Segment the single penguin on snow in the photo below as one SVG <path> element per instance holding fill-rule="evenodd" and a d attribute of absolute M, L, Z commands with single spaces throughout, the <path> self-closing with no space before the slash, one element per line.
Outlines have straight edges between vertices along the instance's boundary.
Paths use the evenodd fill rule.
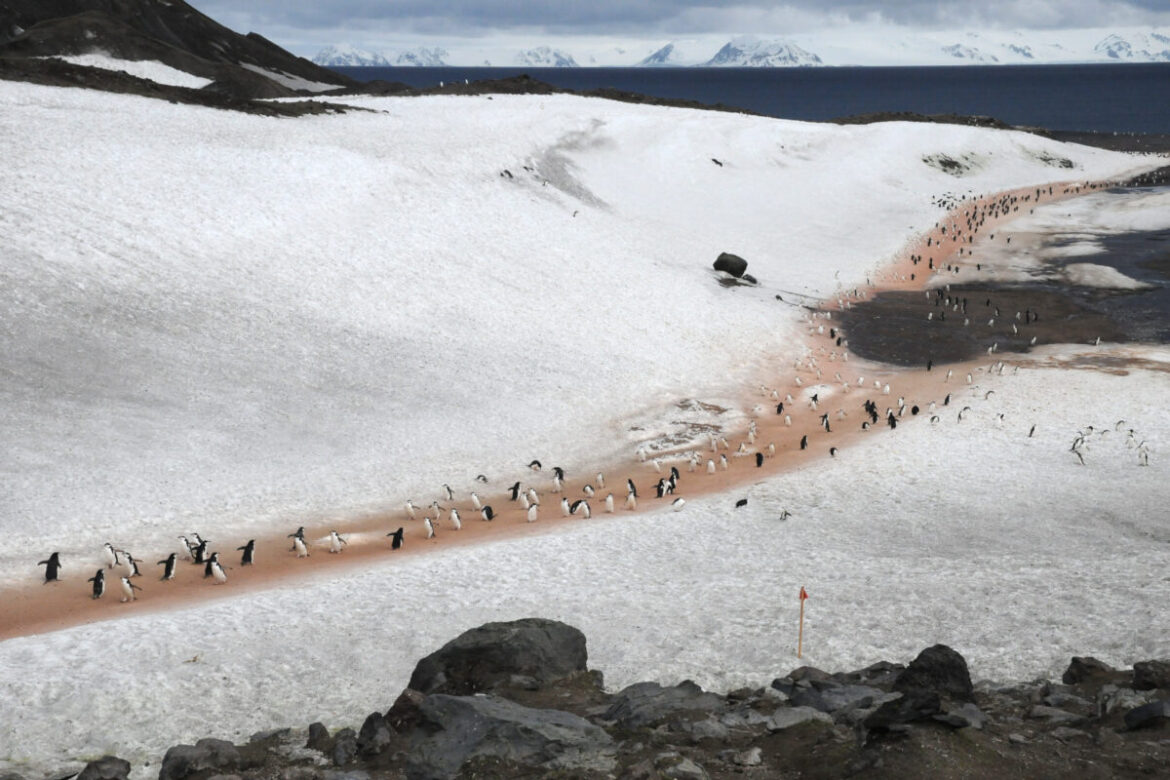
<path fill-rule="evenodd" d="M 38 562 L 38 565 L 45 565 L 46 567 L 44 583 L 55 581 L 59 581 L 59 572 L 61 567 L 58 552 L 53 552 L 46 560 Z"/>
<path fill-rule="evenodd" d="M 105 573 L 103 569 L 98 569 L 94 576 L 88 579 L 87 582 L 93 582 L 92 595 L 92 599 L 98 599 L 103 596 L 105 588 Z"/>
<path fill-rule="evenodd" d="M 340 536 L 336 530 L 331 530 L 330 535 L 330 544 L 329 553 L 338 553 L 342 552 L 342 548 L 348 544 L 346 540 Z"/>
<path fill-rule="evenodd" d="M 213 552 L 206 562 L 204 572 L 204 578 L 212 576 L 213 565 L 218 564 L 218 552 Z"/>
<path fill-rule="evenodd" d="M 393 532 L 387 534 L 388 537 L 392 537 L 391 547 L 394 551 L 402 547 L 404 535 L 404 528 L 401 527 Z"/>
<path fill-rule="evenodd" d="M 226 574 L 221 564 L 216 560 L 211 563 L 211 572 L 212 576 L 215 581 L 215 584 L 221 584 L 225 583 L 227 579 Z"/>
<path fill-rule="evenodd" d="M 612 513 L 615 511 L 614 504 L 614 498 L 612 493 L 609 493 L 605 500 L 605 507 L 607 513 Z"/>
<path fill-rule="evenodd" d="M 494 511 L 491 505 L 485 505 L 481 510 L 481 514 L 482 518 L 486 521 L 490 521 L 494 520 Z"/>
<path fill-rule="evenodd" d="M 426 538 L 429 539 L 434 538 L 436 534 L 435 529 L 433 522 L 429 516 L 425 516 L 424 519 L 424 524 L 426 528 L 427 532 Z"/>
<path fill-rule="evenodd" d="M 131 581 L 130 577 L 124 576 L 120 578 L 120 579 L 123 596 L 121 600 L 123 603 L 136 600 L 134 593 L 135 589 L 140 591 L 143 589 Z"/>
<path fill-rule="evenodd" d="M 165 568 L 161 580 L 164 581 L 173 580 L 175 573 L 175 565 L 177 558 L 177 553 L 171 553 L 166 559 L 158 562 L 157 565 L 163 565 Z"/>
<path fill-rule="evenodd" d="M 531 523 L 536 521 L 538 518 L 538 505 L 534 504 L 529 507 L 527 514 L 527 522 Z"/>
<path fill-rule="evenodd" d="M 520 490 L 521 483 L 517 481 L 509 489 L 511 493 L 510 500 L 515 501 L 518 499 L 518 495 Z"/>
<path fill-rule="evenodd" d="M 242 551 L 241 565 L 252 565 L 254 562 L 254 554 L 255 540 L 253 539 L 247 542 L 244 546 L 237 548 L 237 551 Z"/>
<path fill-rule="evenodd" d="M 461 530 L 462 526 L 461 520 L 457 509 L 453 507 L 450 511 L 449 519 L 455 531 Z"/>

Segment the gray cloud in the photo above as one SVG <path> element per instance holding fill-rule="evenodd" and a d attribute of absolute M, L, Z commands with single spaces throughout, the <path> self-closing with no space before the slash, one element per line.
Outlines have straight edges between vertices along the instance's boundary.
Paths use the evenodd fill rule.
<path fill-rule="evenodd" d="M 314 30 L 392 31 L 398 34 L 480 35 L 496 31 L 540 31 L 557 34 L 668 34 L 718 32 L 791 32 L 822 26 L 880 21 L 914 27 L 1070 28 L 1128 24 L 1170 25 L 1170 10 L 1166 0 L 902 0 L 883 2 L 873 0 L 733 0 L 502 0 L 336 0 L 326 3 L 315 0 L 194 0 L 199 10 L 236 28 L 262 31 L 279 30 L 297 37 Z"/>

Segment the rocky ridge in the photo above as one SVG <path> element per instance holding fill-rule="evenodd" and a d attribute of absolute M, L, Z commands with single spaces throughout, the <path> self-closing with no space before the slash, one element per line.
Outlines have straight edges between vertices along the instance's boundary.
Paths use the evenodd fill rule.
<path fill-rule="evenodd" d="M 257 734 L 243 746 L 209 738 L 170 748 L 161 762 L 159 780 L 364 780 L 368 778 L 666 778 L 799 777 L 948 778 L 971 777 L 1144 777 L 1160 773 L 1170 760 L 1170 660 L 1150 660 L 1121 671 L 1090 657 L 1073 657 L 1060 682 L 1041 680 L 1016 685 L 972 684 L 963 656 L 943 644 L 927 648 L 907 663 L 880 662 L 856 671 L 831 673 L 803 665 L 763 686 L 716 694 L 687 681 L 671 686 L 642 681 L 611 694 L 603 688 L 601 672 L 587 669 L 586 639 L 579 630 L 554 620 L 531 618 L 470 629 L 418 663 L 408 686 L 385 712 L 372 712 L 359 727 L 330 731 L 321 723 Z M 77 777 L 86 780 L 127 778 L 131 765 L 111 755 L 88 764 Z M 0 780 L 25 780 L 10 774 Z"/>

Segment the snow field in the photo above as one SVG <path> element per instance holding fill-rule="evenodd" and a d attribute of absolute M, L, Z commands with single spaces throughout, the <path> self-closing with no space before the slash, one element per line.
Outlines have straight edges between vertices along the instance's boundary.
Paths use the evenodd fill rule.
<path fill-rule="evenodd" d="M 135 77 L 166 85 L 200 89 L 212 83 L 210 79 L 197 76 L 153 60 L 128 60 L 115 57 L 105 52 L 96 51 L 91 53 L 72 55 L 61 55 L 53 57 L 76 65 L 114 71 L 121 71 Z"/>
<path fill-rule="evenodd" d="M 611 689 L 650 678 L 669 685 L 688 678 L 716 691 L 766 683 L 803 663 L 834 670 L 857 668 L 883 659 L 905 662 L 926 646 L 942 641 L 965 655 L 974 677 L 1005 681 L 1059 675 L 1072 655 L 1092 655 L 1117 666 L 1170 653 L 1164 628 L 1170 618 L 1170 584 L 1165 567 L 1170 531 L 1157 509 L 1166 502 L 1166 466 L 1161 455 L 1170 427 L 1159 401 L 1170 391 L 1170 349 L 1131 351 L 1154 366 L 1124 376 L 1096 371 L 1025 367 L 949 389 L 956 395 L 935 426 L 922 416 L 827 459 L 744 490 L 749 506 L 732 509 L 741 492 L 709 499 L 688 499 L 686 509 L 565 523 L 559 532 L 398 560 L 388 551 L 385 563 L 345 578 L 319 579 L 163 615 L 151 615 L 0 642 L 0 667 L 9 700 L 29 703 L 0 727 L 0 757 L 49 769 L 80 756 L 113 752 L 132 761 L 141 777 L 169 745 L 211 735 L 240 741 L 257 730 L 321 720 L 334 728 L 359 723 L 368 712 L 389 708 L 418 659 L 471 626 L 535 614 L 581 627 L 589 640 L 590 667 L 602 670 Z M 1152 446 L 1151 466 L 1142 469 L 1115 424 L 1121 418 Z M 1089 424 L 1111 433 L 1093 435 L 1083 468 L 1067 451 L 1072 438 Z M 795 659 L 797 592 L 808 587 L 804 659 Z M 1038 358 L 1064 365 L 1073 354 L 1048 348 Z M 973 408 L 961 424 L 953 416 L 965 404 Z"/>

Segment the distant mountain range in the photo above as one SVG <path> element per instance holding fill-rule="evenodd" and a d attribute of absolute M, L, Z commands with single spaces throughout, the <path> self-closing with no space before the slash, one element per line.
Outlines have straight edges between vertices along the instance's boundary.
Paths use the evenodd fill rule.
<path fill-rule="evenodd" d="M 836 30 L 779 37 L 750 36 L 724 37 L 709 36 L 655 43 L 593 39 L 562 41 L 558 46 L 540 45 L 519 50 L 477 41 L 473 45 L 455 41 L 443 42 L 442 47 L 420 47 L 392 52 L 363 50 L 345 44 L 326 47 L 312 61 L 325 67 L 408 65 L 444 66 L 575 67 L 579 65 L 629 67 L 793 67 L 859 65 L 972 65 L 1119 62 L 1170 62 L 1170 32 L 1150 28 L 1115 30 L 1104 29 L 1009 31 L 912 31 L 900 27 L 877 30 Z"/>

